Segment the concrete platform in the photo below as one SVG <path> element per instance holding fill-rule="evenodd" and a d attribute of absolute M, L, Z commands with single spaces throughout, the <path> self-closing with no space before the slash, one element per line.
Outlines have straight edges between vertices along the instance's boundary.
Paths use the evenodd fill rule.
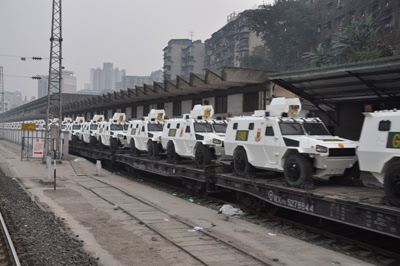
<path fill-rule="evenodd" d="M 4 141 L 0 141 L 0 167 L 8 176 L 17 178 L 37 202 L 57 216 L 65 219 L 65 223 L 84 243 L 84 248 L 90 253 L 100 258 L 99 263 L 103 265 L 200 265 L 198 261 L 170 242 L 178 243 L 197 256 L 207 256 L 206 263 L 212 265 L 249 265 L 251 260 L 237 254 L 232 254 L 229 248 L 221 247 L 221 243 L 215 242 L 214 237 L 245 251 L 266 263 L 272 265 L 368 265 L 366 263 L 345 255 L 295 239 L 233 217 L 228 220 L 222 215 L 213 210 L 192 203 L 136 182 L 112 174 L 103 169 L 100 176 L 96 176 L 96 166 L 84 159 L 71 156 L 71 160 L 57 166 L 57 189 L 41 184 L 40 180 L 44 178 L 45 166 L 40 161 L 20 162 L 20 146 Z M 209 236 L 196 232 L 191 233 L 186 230 L 195 226 L 201 226 Z"/>

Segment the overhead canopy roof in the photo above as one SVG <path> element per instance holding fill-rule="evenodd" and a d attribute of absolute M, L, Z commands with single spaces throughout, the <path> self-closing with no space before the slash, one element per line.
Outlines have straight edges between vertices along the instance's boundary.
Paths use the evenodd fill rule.
<path fill-rule="evenodd" d="M 400 56 L 394 56 L 358 63 L 332 66 L 328 67 L 309 69 L 301 71 L 272 74 L 269 75 L 270 80 L 280 86 L 290 91 L 311 102 L 319 108 L 331 107 L 333 110 L 335 103 L 347 101 L 382 100 L 400 96 Z"/>
<path fill-rule="evenodd" d="M 164 80 L 164 82 L 155 82 L 152 84 L 146 84 L 125 90 L 105 94 L 98 96 L 93 96 L 79 101 L 67 103 L 63 105 L 63 112 L 72 112 L 97 108 L 101 108 L 126 103 L 142 102 L 147 100 L 164 99 L 169 97 L 182 96 L 191 94 L 195 94 L 206 91 L 221 90 L 228 89 L 234 87 L 243 87 L 251 85 L 267 83 L 269 71 L 229 67 L 225 67 L 221 72 L 212 71 L 207 69 L 204 75 L 190 73 L 190 77 L 177 76 L 175 80 Z"/>

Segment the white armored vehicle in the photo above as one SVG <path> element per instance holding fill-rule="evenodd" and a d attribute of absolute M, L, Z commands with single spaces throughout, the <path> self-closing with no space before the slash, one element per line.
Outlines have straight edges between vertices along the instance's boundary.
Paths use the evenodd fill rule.
<path fill-rule="evenodd" d="M 83 124 L 82 129 L 81 136 L 82 136 L 81 140 L 85 143 L 89 144 L 90 143 L 93 147 L 97 142 L 97 141 L 95 137 L 96 131 L 97 133 L 98 127 L 100 122 L 104 121 L 104 115 L 96 115 L 98 114 L 94 115 L 93 119 Z"/>
<path fill-rule="evenodd" d="M 99 123 L 99 130 L 97 134 L 98 139 L 100 148 L 108 147 L 112 150 L 116 150 L 120 147 L 124 148 L 128 147 L 126 135 L 126 115 L 123 113 L 115 113 L 112 119 L 107 122 L 103 122 Z"/>
<path fill-rule="evenodd" d="M 189 114 L 183 115 L 183 118 L 177 119 L 171 119 L 166 122 L 165 123 L 161 139 L 163 149 L 167 151 L 167 161 L 172 163 L 179 161 L 181 157 L 195 159 L 196 167 L 201 168 L 211 164 L 211 160 L 225 155 L 223 145 L 226 128 L 226 121 L 213 119 L 214 111 L 212 105 L 195 105 Z"/>
<path fill-rule="evenodd" d="M 165 116 L 165 110 L 160 110 L 152 109 L 147 117 L 143 117 L 142 120 L 134 120 L 129 122 L 127 133 L 127 141 L 130 146 L 130 151 L 132 156 L 139 155 L 141 151 L 148 152 L 150 159 L 157 159 L 159 156 L 160 150 L 162 150 L 161 143 L 161 136 L 162 134 Z"/>
<path fill-rule="evenodd" d="M 70 132 L 72 129 L 72 120 L 73 122 L 72 118 L 68 117 L 65 117 L 61 124 L 61 131 L 66 132 Z"/>
<path fill-rule="evenodd" d="M 72 127 L 70 137 L 72 141 L 73 142 L 77 142 L 79 141 L 81 136 L 81 132 L 82 126 L 85 121 L 84 117 L 79 117 L 78 115 L 72 125 Z"/>
<path fill-rule="evenodd" d="M 356 152 L 357 142 L 350 141 L 330 134 L 322 121 L 317 118 L 298 118 L 301 108 L 301 104 L 299 98 L 274 98 L 266 110 L 258 110 L 250 117 L 237 117 L 229 119 L 225 142 L 225 151 L 227 156 L 233 156 L 234 170 L 238 176 L 253 176 L 256 168 L 284 173 L 285 181 L 289 186 L 309 189 L 313 188 L 313 181 L 312 177 L 326 179 L 331 177 L 343 184 L 350 183 L 355 180 L 359 180 L 360 174 L 357 164 Z"/>
<path fill-rule="evenodd" d="M 389 111 L 380 111 L 364 113 L 365 118 L 359 142 L 359 146 L 357 152 L 360 168 L 363 171 L 369 171 L 376 177 L 378 181 L 384 184 L 384 190 L 387 198 L 390 203 L 395 206 L 400 206 L 400 111 L 396 110 Z"/>

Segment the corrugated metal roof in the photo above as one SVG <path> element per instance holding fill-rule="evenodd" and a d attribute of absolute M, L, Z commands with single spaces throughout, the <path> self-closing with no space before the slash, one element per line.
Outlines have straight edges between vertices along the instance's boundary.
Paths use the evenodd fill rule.
<path fill-rule="evenodd" d="M 394 56 L 358 63 L 332 66 L 320 68 L 309 69 L 301 71 L 272 74 L 269 75 L 270 80 L 318 106 L 324 105 L 332 107 L 332 104 L 345 101 L 384 100 L 393 97 L 400 96 L 400 56 Z"/>

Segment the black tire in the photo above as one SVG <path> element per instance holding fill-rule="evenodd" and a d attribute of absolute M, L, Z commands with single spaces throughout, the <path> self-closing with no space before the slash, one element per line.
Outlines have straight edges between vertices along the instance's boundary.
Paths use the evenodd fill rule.
<path fill-rule="evenodd" d="M 130 145 L 129 147 L 131 156 L 138 156 L 140 155 L 140 151 L 136 148 L 135 143 L 135 141 L 132 137 L 130 141 Z"/>
<path fill-rule="evenodd" d="M 102 138 L 100 136 L 99 141 L 99 146 L 100 150 L 104 150 L 105 148 L 105 147 L 102 142 Z"/>
<path fill-rule="evenodd" d="M 173 142 L 170 142 L 167 147 L 167 162 L 170 163 L 178 163 L 181 159 L 179 155 L 175 152 L 175 148 Z"/>
<path fill-rule="evenodd" d="M 72 143 L 77 143 L 79 140 L 78 136 L 74 135 L 72 137 Z"/>
<path fill-rule="evenodd" d="M 253 177 L 255 173 L 255 168 L 248 161 L 248 159 L 246 151 L 241 147 L 240 147 L 235 150 L 233 157 L 233 161 L 234 169 L 235 173 L 239 176 L 246 177 Z"/>
<path fill-rule="evenodd" d="M 384 177 L 384 190 L 387 198 L 390 204 L 394 206 L 400 207 L 400 164 L 396 164 L 388 168 Z"/>
<path fill-rule="evenodd" d="M 203 145 L 199 145 L 196 150 L 195 153 L 195 163 L 197 168 L 202 169 L 206 166 L 211 164 L 211 152 L 209 148 Z"/>
<path fill-rule="evenodd" d="M 159 144 L 155 142 L 151 141 L 150 142 L 148 145 L 148 150 L 149 158 L 153 160 L 155 160 L 159 158 L 160 149 L 159 148 Z"/>
<path fill-rule="evenodd" d="M 358 162 L 357 162 L 350 168 L 346 169 L 343 176 L 332 176 L 330 179 L 333 183 L 341 185 L 350 186 L 361 186 L 363 185 L 361 179 L 360 180 L 361 173 Z"/>
<path fill-rule="evenodd" d="M 311 160 L 299 154 L 290 154 L 287 158 L 284 164 L 284 177 L 286 182 L 288 186 L 307 189 L 313 189 L 314 187 L 312 176 L 313 169 L 312 168 L 312 164 Z"/>
<path fill-rule="evenodd" d="M 97 141 L 95 137 L 94 136 L 90 136 L 90 146 L 94 146 L 93 147 L 97 144 Z"/>
<path fill-rule="evenodd" d="M 112 151 L 116 151 L 118 148 L 119 147 L 118 140 L 115 138 L 110 137 L 110 148 Z"/>

